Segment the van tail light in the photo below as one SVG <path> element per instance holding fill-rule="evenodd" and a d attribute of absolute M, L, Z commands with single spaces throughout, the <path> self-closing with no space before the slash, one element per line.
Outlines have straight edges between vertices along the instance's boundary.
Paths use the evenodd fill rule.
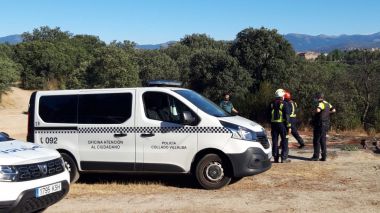
<path fill-rule="evenodd" d="M 30 127 L 30 111 L 28 110 L 27 126 L 27 136 L 29 136 L 30 132 L 29 133 Z"/>
<path fill-rule="evenodd" d="M 31 96 L 29 101 L 27 126 L 27 136 L 26 141 L 34 143 L 34 131 L 35 129 L 34 124 L 35 120 L 34 116 L 35 110 L 35 104 L 36 92 L 33 92 Z"/>

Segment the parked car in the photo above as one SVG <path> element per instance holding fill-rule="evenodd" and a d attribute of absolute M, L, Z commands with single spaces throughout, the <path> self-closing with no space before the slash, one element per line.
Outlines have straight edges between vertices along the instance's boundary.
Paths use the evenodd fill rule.
<path fill-rule="evenodd" d="M 69 173 L 65 167 L 64 162 L 60 154 L 55 150 L 46 148 L 40 145 L 18 141 L 10 138 L 8 134 L 2 132 L 0 135 L 0 212 L 35 212 L 45 209 L 62 199 L 68 193 L 69 189 L 70 178 Z"/>

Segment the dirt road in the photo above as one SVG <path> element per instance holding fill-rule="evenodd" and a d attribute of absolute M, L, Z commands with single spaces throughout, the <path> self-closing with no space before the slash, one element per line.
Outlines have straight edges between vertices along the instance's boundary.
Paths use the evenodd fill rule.
<path fill-rule="evenodd" d="M 289 164 L 274 164 L 272 170 L 256 176 L 245 178 L 238 182 L 220 190 L 210 191 L 194 188 L 191 177 L 183 176 L 145 176 L 115 175 L 88 175 L 81 179 L 81 183 L 73 184 L 69 195 L 61 202 L 49 208 L 46 212 L 166 212 L 380 212 L 380 156 L 368 151 L 334 151 L 330 153 L 331 158 L 326 162 L 310 162 L 302 159 L 311 156 L 311 150 L 299 152 L 292 150 L 293 162 Z"/>
<path fill-rule="evenodd" d="M 19 139 L 25 141 L 26 137 L 27 127 L 27 115 L 29 98 L 32 92 L 32 91 L 23 90 L 15 87 L 12 87 L 10 92 L 2 96 L 2 101 L 0 105 L 0 131 L 5 132 L 9 134 L 14 138 Z"/>
<path fill-rule="evenodd" d="M 220 190 L 208 191 L 197 188 L 192 178 L 188 176 L 111 174 L 107 175 L 91 174 L 83 175 L 78 183 L 72 185 L 69 195 L 62 201 L 48 208 L 46 212 L 50 213 L 59 212 L 208 212 L 349 212 L 380 212 L 380 155 L 369 150 L 349 151 L 342 151 L 341 147 L 347 144 L 357 145 L 364 136 L 340 135 L 331 133 L 329 139 L 329 158 L 327 162 L 311 162 L 307 160 L 311 155 L 311 137 L 306 133 L 302 132 L 307 144 L 306 150 L 291 149 L 292 160 L 291 164 L 274 164 L 270 170 L 262 174 L 245 178 Z M 13 88 L 14 92 L 3 97 L 3 102 L 0 106 L 0 131 L 6 131 L 13 137 L 24 140 L 26 135 L 27 109 L 28 99 L 31 92 Z M 295 147 L 296 143 L 292 140 L 290 146 Z"/>

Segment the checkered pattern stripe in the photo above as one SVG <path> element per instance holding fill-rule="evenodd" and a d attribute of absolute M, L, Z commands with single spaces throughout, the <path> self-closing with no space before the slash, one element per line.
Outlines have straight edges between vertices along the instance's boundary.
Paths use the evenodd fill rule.
<path fill-rule="evenodd" d="M 221 127 L 86 127 L 84 128 L 80 128 L 78 129 L 79 133 L 121 133 L 119 132 L 128 133 L 230 133 L 230 132 L 227 128 Z"/>
<path fill-rule="evenodd" d="M 38 134 L 76 134 L 77 132 L 77 130 L 35 130 L 35 133 Z"/>
<path fill-rule="evenodd" d="M 229 129 L 222 127 L 79 127 L 78 130 L 36 130 L 35 133 L 46 134 L 70 134 L 79 133 L 88 134 L 109 133 L 165 133 L 223 133 L 228 134 L 226 133 L 231 133 Z"/>
<path fill-rule="evenodd" d="M 119 133 L 121 132 L 126 133 L 134 133 L 134 128 L 132 127 L 79 127 L 78 129 L 78 133 Z"/>

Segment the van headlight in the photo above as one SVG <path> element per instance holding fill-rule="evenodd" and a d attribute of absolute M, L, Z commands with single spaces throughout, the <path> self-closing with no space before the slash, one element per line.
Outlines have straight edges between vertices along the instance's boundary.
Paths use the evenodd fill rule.
<path fill-rule="evenodd" d="M 248 129 L 239 126 L 237 131 L 233 131 L 232 138 L 238 139 L 245 140 L 253 141 L 257 139 L 256 133 Z"/>
<path fill-rule="evenodd" d="M 62 167 L 63 168 L 67 170 L 69 169 L 67 164 L 65 162 L 63 158 L 61 156 L 60 160 Z"/>
<path fill-rule="evenodd" d="M 18 172 L 17 171 L 13 166 L 1 166 L 0 164 L 0 181 L 16 181 L 17 179 Z"/>
<path fill-rule="evenodd" d="M 230 123 L 222 121 L 219 122 L 226 128 L 229 129 L 232 133 L 232 138 L 237 139 L 251 141 L 257 141 L 257 136 L 255 132 L 244 127 L 240 126 Z"/>

